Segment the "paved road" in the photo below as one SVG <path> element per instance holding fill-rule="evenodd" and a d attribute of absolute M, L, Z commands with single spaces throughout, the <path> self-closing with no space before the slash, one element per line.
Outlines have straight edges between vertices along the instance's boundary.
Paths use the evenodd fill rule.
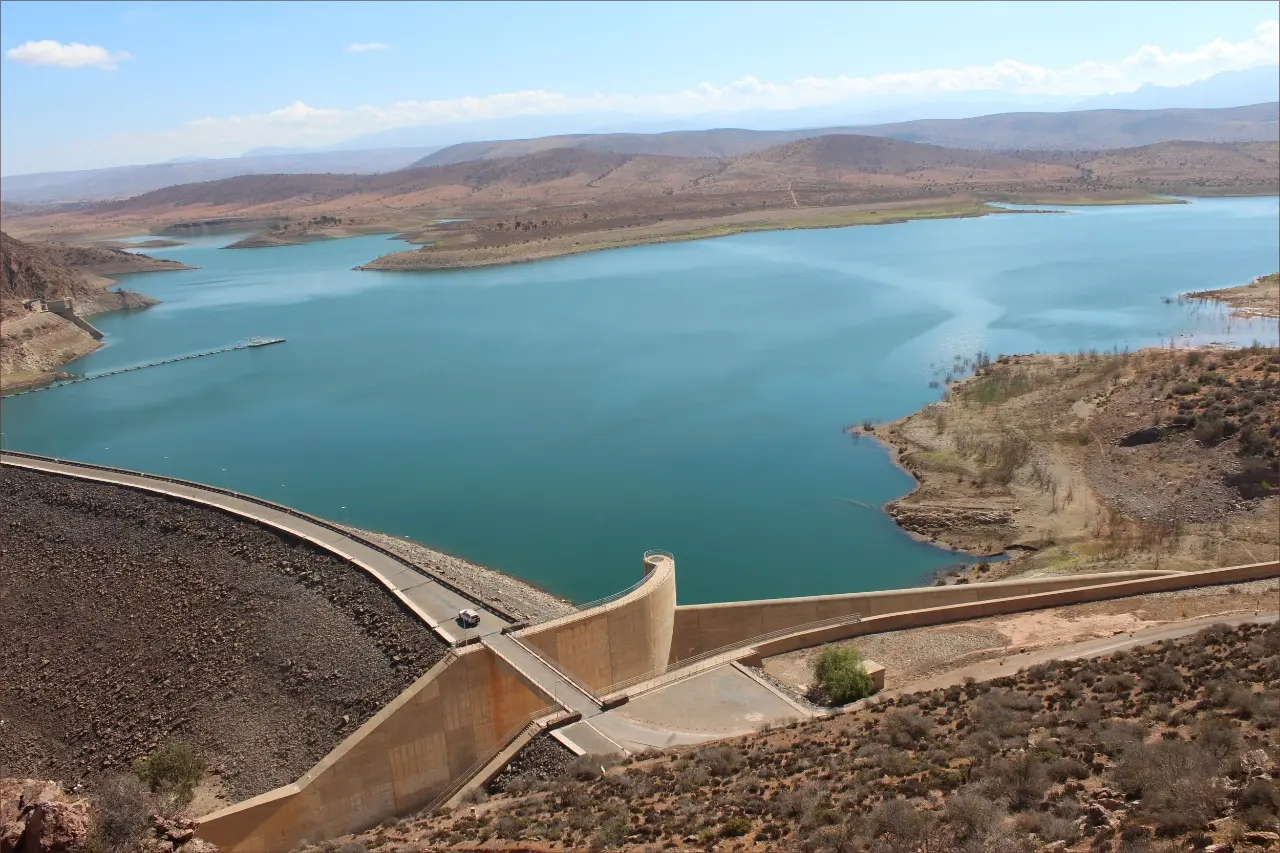
<path fill-rule="evenodd" d="M 471 600 L 439 583 L 429 575 L 339 532 L 264 504 L 205 488 L 193 483 L 178 483 L 117 470 L 104 470 L 63 461 L 50 461 L 3 453 L 0 462 L 6 465 L 69 475 L 82 479 L 119 484 L 200 503 L 263 522 L 315 542 L 351 560 L 380 579 L 448 642 L 457 642 L 473 634 L 483 635 L 498 632 L 509 623 L 496 615 L 480 608 Z M 462 608 L 475 609 L 481 616 L 480 625 L 465 631 L 455 619 Z"/>
<path fill-rule="evenodd" d="M 482 637 L 481 642 L 514 668 L 552 700 L 571 711 L 581 712 L 585 718 L 600 713 L 600 703 L 589 693 L 567 678 L 558 670 L 510 635 L 493 633 Z"/>
<path fill-rule="evenodd" d="M 1027 667 L 1052 660 L 1071 660 L 1097 657 L 1125 649 L 1189 635 L 1213 624 L 1224 624 L 1235 626 L 1247 623 L 1265 624 L 1280 620 L 1280 612 L 1263 612 L 1200 617 L 1156 626 L 1132 632 L 1065 645 L 1045 648 L 960 668 L 882 692 L 881 697 L 939 689 L 962 683 L 969 677 L 982 681 L 1013 674 Z"/>

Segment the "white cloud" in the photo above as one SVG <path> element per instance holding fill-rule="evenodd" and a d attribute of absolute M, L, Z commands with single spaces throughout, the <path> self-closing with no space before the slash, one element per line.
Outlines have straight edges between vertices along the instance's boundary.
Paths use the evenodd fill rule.
<path fill-rule="evenodd" d="M 155 162 L 181 155 L 236 156 L 246 149 L 267 146 L 325 146 L 365 133 L 419 125 L 445 125 L 465 121 L 534 115 L 622 113 L 650 116 L 687 116 L 748 110 L 785 110 L 825 105 L 866 103 L 878 98 L 929 98 L 967 92 L 996 92 L 1028 95 L 1082 97 L 1131 91 L 1146 83 L 1167 86 L 1184 85 L 1220 72 L 1280 64 L 1280 22 L 1272 20 L 1261 23 L 1249 37 L 1233 43 L 1219 37 L 1193 50 L 1181 52 L 1146 45 L 1127 57 L 1111 61 L 1089 61 L 1058 70 L 1010 59 L 983 66 L 880 74 L 862 77 L 801 78 L 788 83 L 772 83 L 749 76 L 723 84 L 705 82 L 684 91 L 633 95 L 598 93 L 578 96 L 538 89 L 450 99 L 405 101 L 386 105 L 364 105 L 346 109 L 313 107 L 300 101 L 270 112 L 198 119 L 167 131 L 125 134 L 60 152 L 41 151 L 42 158 L 76 161 L 74 166 L 41 164 L 41 168 L 85 168 L 127 162 Z"/>
<path fill-rule="evenodd" d="M 71 69 L 87 67 L 94 67 L 104 70 L 115 70 L 119 62 L 132 58 L 128 52 L 112 53 L 102 46 L 76 43 L 65 44 L 52 40 L 29 41 L 7 51 L 6 56 L 12 60 L 32 65 L 43 66 L 53 66 Z"/>
<path fill-rule="evenodd" d="M 390 45 L 378 42 L 367 42 L 363 43 L 352 43 L 345 48 L 345 52 L 356 53 L 360 53 L 382 51 L 390 49 Z"/>

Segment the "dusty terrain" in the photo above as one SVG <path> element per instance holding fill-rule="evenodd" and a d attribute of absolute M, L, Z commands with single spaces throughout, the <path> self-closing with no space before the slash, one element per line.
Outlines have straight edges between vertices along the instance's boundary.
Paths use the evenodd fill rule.
<path fill-rule="evenodd" d="M 71 299 L 78 314 L 86 317 L 103 312 L 148 307 L 157 301 L 134 292 L 106 289 L 115 282 L 107 276 L 129 273 L 189 269 L 184 264 L 99 246 L 77 246 L 55 243 L 26 243 L 0 232 L 0 367 L 0 387 L 10 389 L 43 383 L 55 377 L 57 368 L 98 348 L 102 344 L 66 319 L 46 312 L 28 310 L 23 303 L 30 299 Z"/>
<path fill-rule="evenodd" d="M 1112 151 L 999 152 L 957 149 L 876 137 L 834 133 L 734 155 L 696 157 L 559 148 L 512 157 L 423 166 L 377 175 L 256 175 L 162 189 L 125 200 L 15 213 L 5 219 L 8 228 L 22 235 L 98 240 L 138 233 L 180 234 L 192 222 L 207 228 L 232 221 L 265 223 L 266 229 L 242 246 L 274 246 L 357 233 L 400 232 L 411 242 L 439 243 L 390 259 L 379 259 L 371 268 L 428 269 L 518 261 L 620 245 L 702 237 L 768 227 L 832 227 L 855 211 L 877 222 L 886 208 L 896 207 L 896 216 L 972 215 L 986 199 L 1093 202 L 1150 201 L 1154 192 L 1271 194 L 1279 189 L 1276 142 L 1170 143 Z M 434 225 L 441 219 L 467 219 L 442 229 Z"/>
<path fill-rule="evenodd" d="M 980 566 L 962 580 L 1069 571 L 1102 571 L 1142 568 L 1194 569 L 1276 559 L 1280 546 L 1280 349 L 1253 346 L 1242 350 L 1145 350 L 1138 353 L 1003 357 L 991 363 L 983 353 L 976 357 L 977 376 L 951 386 L 946 400 L 874 431 L 920 483 L 911 494 L 885 507 L 902 527 L 921 537 L 980 554 L 1012 552 L 1015 559 Z M 967 369 L 958 359 L 955 372 Z"/>
<path fill-rule="evenodd" d="M 1134 596 L 1124 599 L 1046 609 L 1035 612 L 967 621 L 963 623 L 869 635 L 833 645 L 856 647 L 864 656 L 886 666 L 885 688 L 893 689 L 984 660 L 1000 659 L 1011 653 L 1050 648 L 1198 617 L 1280 611 L 1280 580 L 1266 580 L 1227 586 Z M 763 662 L 765 672 L 803 696 L 812 684 L 813 663 L 823 646 L 772 657 Z"/>
<path fill-rule="evenodd" d="M 1273 273 L 1268 275 L 1260 276 L 1248 284 L 1230 288 L 1201 291 L 1185 294 L 1187 298 L 1198 299 L 1221 302 L 1231 306 L 1236 315 L 1280 318 L 1280 273 Z"/>
<path fill-rule="evenodd" d="M 1280 827 L 1280 625 L 1213 627 L 1180 641 L 1155 644 L 1097 659 L 1042 664 L 1008 677 L 894 698 L 848 714 L 714 744 L 631 758 L 604 772 L 583 763 L 519 796 L 501 795 L 481 805 L 386 825 L 345 843 L 386 850 L 640 850 L 957 851 L 1114 851 L 1152 853 L 1227 844 L 1237 853 L 1274 849 Z M 340 849 L 341 839 L 321 849 Z"/>
<path fill-rule="evenodd" d="M 443 643 L 371 578 L 332 556 L 225 514 L 110 485 L 83 482 L 6 467 L 0 468 L 0 566 L 0 721 L 0 776 L 56 778 L 70 787 L 122 768 L 172 738 L 189 743 L 205 756 L 226 797 L 236 801 L 293 781 L 446 653 Z"/>

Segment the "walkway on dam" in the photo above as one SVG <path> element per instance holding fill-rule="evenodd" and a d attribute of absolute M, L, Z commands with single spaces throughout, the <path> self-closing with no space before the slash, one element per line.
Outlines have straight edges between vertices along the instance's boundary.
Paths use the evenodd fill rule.
<path fill-rule="evenodd" d="M 0 456 L 2 464 L 127 486 L 203 504 L 259 521 L 309 540 L 345 557 L 375 576 L 448 642 L 456 643 L 473 636 L 499 632 L 511 622 L 479 606 L 477 602 L 450 588 L 424 572 L 353 537 L 269 502 L 185 481 L 111 468 L 69 462 L 3 451 Z M 480 615 L 480 624 L 467 630 L 459 626 L 456 616 L 464 608 L 475 609 Z"/>
<path fill-rule="evenodd" d="M 413 566 L 323 522 L 272 502 L 196 483 L 143 473 L 10 452 L 1 452 L 0 464 L 125 486 L 210 506 L 278 528 L 313 542 L 348 559 L 377 578 L 443 638 L 453 644 L 478 640 L 524 676 L 533 686 L 557 704 L 582 715 L 582 721 L 568 728 L 575 743 L 588 752 L 621 752 L 623 744 L 633 749 L 648 746 L 699 742 L 723 736 L 703 731 L 686 732 L 662 723 L 651 723 L 603 710 L 599 699 L 517 638 L 501 632 L 513 622 L 478 606 L 476 602 Z M 457 623 L 457 613 L 467 607 L 480 614 L 480 624 L 465 629 Z"/>

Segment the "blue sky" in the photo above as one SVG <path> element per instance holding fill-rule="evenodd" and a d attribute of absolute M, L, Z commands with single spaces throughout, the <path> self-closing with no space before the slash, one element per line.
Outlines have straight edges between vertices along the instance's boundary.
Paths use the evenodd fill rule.
<path fill-rule="evenodd" d="M 1222 71 L 1277 63 L 1275 2 L 1151 3 L 365 3 L 317 2 L 261 3 L 85 3 L 6 0 L 0 7 L 0 163 L 4 174 L 158 161 L 183 156 L 233 156 L 257 146 L 322 146 L 365 133 L 401 127 L 535 114 L 681 116 L 749 110 L 779 110 L 891 98 L 923 98 L 956 91 L 1085 96 L 1130 90 L 1145 82 L 1176 86 Z"/>

